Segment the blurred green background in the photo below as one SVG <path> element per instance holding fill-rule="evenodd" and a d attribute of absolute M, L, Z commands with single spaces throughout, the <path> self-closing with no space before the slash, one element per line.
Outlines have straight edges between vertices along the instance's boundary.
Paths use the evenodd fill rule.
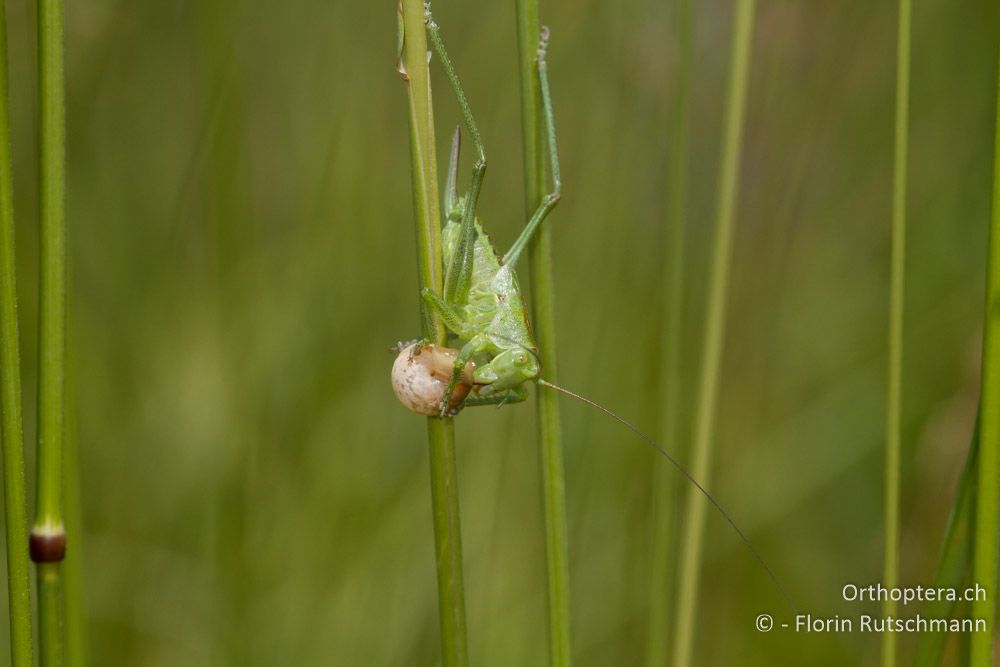
<path fill-rule="evenodd" d="M 439 649 L 425 426 L 396 402 L 389 385 L 390 344 L 419 334 L 405 89 L 395 70 L 396 2 L 94 0 L 67 4 L 68 198 L 72 260 L 72 325 L 85 529 L 82 542 L 90 651 L 95 665 L 435 665 Z M 876 612 L 875 606 L 841 601 L 843 584 L 878 582 L 881 569 L 882 459 L 896 10 L 893 2 L 761 0 L 757 14 L 712 490 L 759 548 L 802 609 L 825 615 Z M 661 400 L 657 376 L 664 335 L 667 114 L 673 88 L 672 4 L 654 0 L 542 0 L 542 20 L 552 27 L 550 67 L 563 168 L 564 200 L 553 216 L 562 382 L 654 430 Z M 929 584 L 954 485 L 970 436 L 976 401 L 1000 12 L 991 0 L 915 2 L 904 390 L 903 583 Z M 457 421 L 470 650 L 474 665 L 542 665 L 545 661 L 544 560 L 532 404 L 465 412 Z M 653 469 L 668 464 L 620 426 L 578 404 L 564 403 L 574 649 L 579 665 L 636 665 L 645 653 Z M 756 613 L 789 616 L 776 590 L 721 517 L 709 514 L 697 647 L 699 665 L 875 664 L 879 649 L 875 635 L 761 635 L 752 628 Z M 491 161 L 480 212 L 498 247 L 512 242 L 524 221 L 513 2 L 435 2 L 436 14 L 479 121 Z M 692 108 L 685 350 L 687 396 L 694 395 L 732 3 L 710 0 L 698 4 Z M 34 3 L 8 2 L 28 435 L 33 438 L 37 243 Z M 438 67 L 433 66 L 440 158 L 458 113 Z"/>

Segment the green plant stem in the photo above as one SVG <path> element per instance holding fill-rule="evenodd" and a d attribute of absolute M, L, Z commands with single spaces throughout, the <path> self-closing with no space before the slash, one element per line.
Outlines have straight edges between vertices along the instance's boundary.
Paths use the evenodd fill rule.
<path fill-rule="evenodd" d="M 957 588 L 965 583 L 969 574 L 973 539 L 972 526 L 975 509 L 977 458 L 979 443 L 979 422 L 977 418 L 976 426 L 963 469 L 956 489 L 955 496 L 947 522 L 938 563 L 931 588 Z M 939 664 L 947 634 L 937 632 L 926 632 L 918 634 L 914 660 L 915 667 L 932 667 Z M 940 599 L 927 604 L 922 613 L 926 618 L 952 618 L 957 602 Z"/>
<path fill-rule="evenodd" d="M 668 209 L 667 220 L 667 252 L 665 289 L 666 297 L 664 305 L 666 330 L 660 370 L 663 409 L 660 430 L 664 446 L 668 451 L 679 452 L 681 435 L 680 421 L 682 324 L 684 284 L 684 254 L 687 164 L 688 156 L 687 125 L 688 103 L 693 57 L 693 24 L 690 0 L 679 0 L 675 3 L 674 40 L 677 45 L 677 69 L 669 127 L 670 141 L 669 168 L 666 191 Z M 654 466 L 653 546 L 650 579 L 650 602 L 647 664 L 651 667 L 661 667 L 666 664 L 669 645 L 669 623 L 674 585 L 673 571 L 676 552 L 675 541 L 677 514 L 675 472 L 665 466 Z"/>
<path fill-rule="evenodd" d="M 899 0 L 897 51 L 896 104 L 893 196 L 892 204 L 890 317 L 889 321 L 885 469 L 883 585 L 890 588 L 896 587 L 898 583 L 899 551 L 899 520 L 903 335 L 905 271 L 907 156 L 911 2 L 907 0 Z M 882 633 L 881 642 L 883 667 L 893 667 L 896 663 L 897 642 L 895 633 Z M 882 613 L 886 616 L 897 616 L 897 603 L 887 598 L 882 604 Z"/>
<path fill-rule="evenodd" d="M 54 562 L 44 562 L 37 565 L 37 573 L 39 609 L 40 664 L 46 666 L 63 664 L 63 625 L 60 610 L 64 604 L 62 592 L 62 579 L 60 563 Z"/>
<path fill-rule="evenodd" d="M 998 503 L 1000 499 L 1000 79 L 998 79 L 996 129 L 994 151 L 994 179 L 987 268 L 987 283 L 984 324 L 980 415 L 981 425 L 976 508 L 976 528 L 974 551 L 974 581 L 986 589 L 986 599 L 974 601 L 972 609 L 973 618 L 986 620 L 987 632 L 974 633 L 971 639 L 971 665 L 986 667 L 992 665 L 994 633 L 997 596 L 998 522 Z"/>
<path fill-rule="evenodd" d="M 704 343 L 696 417 L 692 475 L 708 488 L 721 360 L 725 327 L 729 271 L 732 251 L 733 225 L 741 150 L 754 9 L 754 0 L 737 0 L 733 34 L 720 168 L 715 239 L 712 258 Z M 674 667 L 689 667 L 692 659 L 706 502 L 698 489 L 692 485 L 688 491 L 680 569 L 679 593 L 675 627 Z"/>
<path fill-rule="evenodd" d="M 38 420 L 38 473 L 36 518 L 32 533 L 32 556 L 38 565 L 41 660 L 43 667 L 61 665 L 63 660 L 61 561 L 66 547 L 62 500 L 63 472 L 62 468 L 65 400 L 66 235 L 65 224 L 65 123 L 63 45 L 63 11 L 61 0 L 38 0 L 38 19 L 40 84 L 40 261 Z"/>
<path fill-rule="evenodd" d="M 410 142 L 420 288 L 429 287 L 438 293 L 442 291 L 439 206 L 432 102 L 427 55 L 423 0 L 403 0 L 401 5 L 404 36 L 401 69 L 408 84 Z M 432 507 L 436 553 L 440 627 L 442 647 L 442 664 L 448 667 L 462 667 L 468 664 L 457 471 L 452 419 L 428 418 Z M 423 336 L 441 344 L 445 343 L 445 330 L 439 318 L 421 302 Z"/>
<path fill-rule="evenodd" d="M 22 426 L 22 403 L 17 305 L 15 233 L 13 204 L 12 163 L 9 130 L 7 44 L 7 34 L 5 5 L 0 4 L 0 401 L 3 456 L 6 543 L 12 665 L 16 667 L 30 667 L 33 663 L 32 629 L 23 435 Z"/>
<path fill-rule="evenodd" d="M 536 396 L 540 468 L 545 532 L 549 647 L 550 665 L 564 667 L 571 664 L 568 558 L 563 452 L 558 393 L 537 391 Z M 542 99 L 536 63 L 540 32 L 538 0 L 516 0 L 516 10 L 521 96 L 522 140 L 526 212 L 529 217 L 538 206 L 546 192 L 545 183 L 542 109 Z M 547 380 L 558 383 L 555 332 L 554 299 L 550 227 L 546 224 L 541 227 L 529 248 L 532 313 L 539 344 L 539 353 Z"/>

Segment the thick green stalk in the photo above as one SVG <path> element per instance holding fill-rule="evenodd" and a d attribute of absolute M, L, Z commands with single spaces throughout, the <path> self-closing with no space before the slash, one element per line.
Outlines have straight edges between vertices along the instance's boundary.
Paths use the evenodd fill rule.
<path fill-rule="evenodd" d="M 899 518 L 902 378 L 905 265 L 908 117 L 911 1 L 900 0 L 898 22 L 894 170 L 892 217 L 890 316 L 889 322 L 885 470 L 883 586 L 892 588 L 898 585 L 899 550 Z M 893 667 L 896 663 L 897 642 L 895 633 L 882 633 L 882 667 Z M 887 598 L 882 604 L 882 613 L 886 616 L 896 616 L 898 604 Z"/>
<path fill-rule="evenodd" d="M 65 125 L 63 43 L 63 14 L 61 0 L 38 0 L 38 15 L 40 86 L 40 256 L 38 422 L 38 472 L 36 518 L 30 541 L 32 558 L 38 565 L 41 662 L 44 667 L 61 665 L 63 661 L 62 604 L 62 585 L 61 564 L 66 548 L 62 501 L 62 472 L 65 396 L 66 233 L 65 226 Z"/>
<path fill-rule="evenodd" d="M 16 264 L 11 152 L 9 131 L 7 41 L 5 4 L 0 4 L 0 409 L 0 428 L 2 432 L 6 541 L 12 664 L 16 667 L 30 667 L 33 663 L 32 629 L 26 501 L 18 320 L 17 315 Z"/>
<path fill-rule="evenodd" d="M 39 613 L 40 664 L 46 667 L 64 664 L 64 650 L 63 625 L 61 611 L 63 603 L 61 566 L 59 562 L 38 562 L 37 570 Z"/>
<path fill-rule="evenodd" d="M 729 271 L 732 251 L 733 225 L 741 150 L 754 9 L 754 0 L 736 0 L 736 5 L 719 177 L 716 228 L 709 287 L 705 334 L 695 426 L 694 453 L 691 473 L 708 488 L 719 378 L 725 327 Z M 705 497 L 692 484 L 688 491 L 680 569 L 679 593 L 675 627 L 674 667 L 690 667 L 692 658 L 706 506 Z"/>
<path fill-rule="evenodd" d="M 540 466 L 545 532 L 550 665 L 565 667 L 571 663 L 568 557 L 562 436 L 557 393 L 537 391 L 536 396 Z M 516 0 L 516 10 L 521 94 L 522 146 L 524 163 L 525 207 L 529 216 L 536 210 L 546 192 L 545 183 L 543 133 L 543 108 L 536 61 L 540 36 L 537 0 Z M 544 223 L 529 248 L 532 312 L 542 364 L 547 380 L 558 384 L 555 333 L 554 298 L 550 227 Z"/>
<path fill-rule="evenodd" d="M 432 104 L 422 0 L 402 0 L 403 46 L 400 68 L 408 85 L 409 117 L 413 194 L 418 256 L 418 273 L 421 288 L 428 286 L 440 294 L 442 289 L 439 204 Z M 457 471 L 452 419 L 428 418 L 432 505 L 436 553 L 440 627 L 442 646 L 442 664 L 448 667 L 462 667 L 468 664 Z M 439 318 L 421 303 L 424 337 L 445 344 L 445 330 Z"/>
<path fill-rule="evenodd" d="M 682 317 L 683 307 L 684 252 L 687 166 L 688 152 L 687 131 L 688 97 L 693 59 L 693 24 L 690 0 L 679 0 L 675 3 L 674 40 L 677 45 L 677 67 L 669 129 L 670 140 L 669 169 L 666 187 L 667 205 L 667 251 L 665 291 L 667 297 L 664 304 L 666 331 L 660 369 L 663 409 L 660 430 L 664 446 L 668 451 L 679 452 L 681 433 L 680 422 Z M 675 472 L 664 466 L 654 466 L 654 516 L 652 562 L 650 576 L 650 602 L 647 662 L 650 667 L 661 667 L 666 664 L 669 645 L 669 620 L 675 581 L 672 577 L 676 551 L 675 543 L 677 514 Z"/>
<path fill-rule="evenodd" d="M 986 667 L 992 665 L 994 631 L 997 596 L 998 524 L 998 503 L 1000 499 L 1000 307 L 1000 187 L 1000 81 L 998 81 L 996 128 L 994 151 L 994 175 L 992 213 L 989 236 L 986 301 L 984 315 L 984 324 L 980 416 L 981 423 L 976 510 L 976 530 L 974 552 L 974 581 L 986 589 L 986 598 L 973 602 L 972 617 L 986 621 L 987 632 L 974 633 L 971 639 L 971 665 Z"/>

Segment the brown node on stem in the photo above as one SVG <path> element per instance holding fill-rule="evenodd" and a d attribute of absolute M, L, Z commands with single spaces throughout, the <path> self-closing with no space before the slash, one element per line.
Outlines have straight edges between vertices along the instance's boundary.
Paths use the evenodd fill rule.
<path fill-rule="evenodd" d="M 39 563 L 61 562 L 65 556 L 67 539 L 65 532 L 39 532 L 32 530 L 29 539 L 29 550 L 32 561 Z"/>

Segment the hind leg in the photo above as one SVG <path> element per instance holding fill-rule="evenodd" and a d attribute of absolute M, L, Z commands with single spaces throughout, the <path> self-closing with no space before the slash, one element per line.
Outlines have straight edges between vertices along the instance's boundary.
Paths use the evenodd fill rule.
<path fill-rule="evenodd" d="M 523 250 L 531 241 L 542 223 L 559 201 L 561 194 L 561 180 L 557 149 L 555 127 L 547 71 L 546 54 L 549 32 L 544 26 L 541 31 L 537 56 L 537 66 L 543 106 L 543 112 L 553 190 L 544 197 L 524 229 L 503 258 L 502 264 L 514 266 Z"/>
<path fill-rule="evenodd" d="M 425 23 L 428 35 L 458 101 L 466 128 L 476 151 L 476 157 L 470 186 L 463 213 L 460 236 L 449 266 L 445 267 L 444 300 L 449 304 L 464 303 L 471 285 L 475 233 L 474 226 L 477 204 L 486 168 L 486 156 L 479 131 L 463 88 L 441 38 L 440 30 L 432 15 L 430 2 L 425 2 Z M 454 180 L 452 169 L 457 169 L 458 142 L 457 138 L 453 141 L 452 158 L 449 170 L 449 183 L 446 189 L 446 198 L 450 202 L 453 196 Z"/>

